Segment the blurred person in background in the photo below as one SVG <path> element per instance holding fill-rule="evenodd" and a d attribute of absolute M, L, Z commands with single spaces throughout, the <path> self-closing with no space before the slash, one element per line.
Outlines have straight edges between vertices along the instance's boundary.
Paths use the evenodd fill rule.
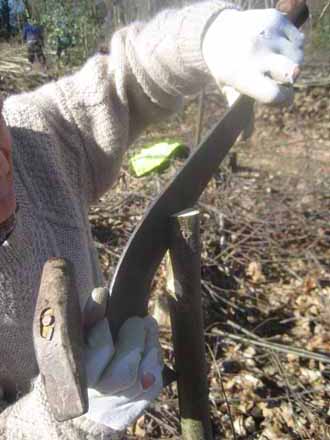
<path fill-rule="evenodd" d="M 46 58 L 43 51 L 44 43 L 43 28 L 39 25 L 35 23 L 31 24 L 28 20 L 23 26 L 23 30 L 22 37 L 27 46 L 27 51 L 28 59 L 31 64 L 33 64 L 38 61 L 42 67 L 46 68 Z"/>

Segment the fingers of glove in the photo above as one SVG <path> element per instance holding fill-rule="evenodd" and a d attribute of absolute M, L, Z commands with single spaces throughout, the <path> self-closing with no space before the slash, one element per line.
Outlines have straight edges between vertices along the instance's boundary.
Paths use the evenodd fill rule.
<path fill-rule="evenodd" d="M 287 15 L 273 8 L 262 10 L 250 10 L 243 12 L 246 16 L 250 15 L 251 19 L 250 23 L 254 27 L 255 31 L 269 37 L 269 35 L 280 35 L 284 36 L 298 47 L 301 48 L 303 47 L 305 38 L 303 33 L 299 31 L 293 23 L 288 19 Z"/>
<path fill-rule="evenodd" d="M 88 390 L 89 400 L 89 410 L 87 416 L 96 423 L 100 423 L 116 430 L 122 430 L 134 422 L 150 403 L 158 396 L 162 389 L 163 384 L 162 377 L 162 361 L 160 364 L 158 349 L 153 347 L 143 359 L 140 365 L 138 376 L 139 378 L 132 387 L 116 394 L 106 396 L 98 391 L 91 389 Z M 153 383 L 146 388 L 142 386 L 144 374 L 150 374 L 151 370 L 153 377 Z"/>
<path fill-rule="evenodd" d="M 140 364 L 144 350 L 146 333 L 144 322 L 143 318 L 135 317 L 127 320 L 123 325 L 119 332 L 115 355 L 111 363 L 105 371 L 97 387 L 102 393 L 109 394 L 113 394 L 126 389 L 132 386 L 137 381 Z"/>
<path fill-rule="evenodd" d="M 104 371 L 109 364 L 115 352 L 115 350 L 107 319 L 104 319 L 96 323 L 89 331 L 87 335 L 85 354 L 85 362 L 87 378 L 88 387 L 95 387 L 99 381 Z"/>
<path fill-rule="evenodd" d="M 297 29 L 290 21 L 287 17 L 284 16 L 285 21 L 282 27 L 282 31 L 285 36 L 297 47 L 299 48 L 303 48 L 305 40 L 305 38 L 304 34 Z"/>
<path fill-rule="evenodd" d="M 247 95 L 265 104 L 276 103 L 288 104 L 292 102 L 293 96 L 293 92 L 292 88 L 279 85 L 273 80 L 264 76 L 263 74 L 257 71 L 246 72 L 234 81 L 235 82 L 234 87 L 242 93 Z"/>
<path fill-rule="evenodd" d="M 279 83 L 286 84 L 293 84 L 299 75 L 300 71 L 299 66 L 288 58 L 282 55 L 272 53 L 264 56 L 261 66 L 262 72 L 269 74 L 272 79 Z"/>
<path fill-rule="evenodd" d="M 139 377 L 142 388 L 145 392 L 153 387 L 158 383 L 162 383 L 162 379 L 163 361 L 160 347 L 152 347 L 149 351 L 142 359 L 139 373 Z"/>
<path fill-rule="evenodd" d="M 84 308 L 83 315 L 83 326 L 85 330 L 89 330 L 95 323 L 103 319 L 105 316 L 109 294 L 108 289 L 101 287 L 94 289 L 88 299 Z"/>
<path fill-rule="evenodd" d="M 122 326 L 119 332 L 117 345 L 116 347 L 117 357 L 120 357 L 120 355 L 124 355 L 134 349 L 138 348 L 142 351 L 144 350 L 145 338 L 146 332 L 143 318 L 137 317 L 133 317 L 126 320 Z"/>
<path fill-rule="evenodd" d="M 149 400 L 144 396 L 134 401 L 128 401 L 123 399 L 123 397 L 114 396 L 110 398 L 108 397 L 99 396 L 95 398 L 90 398 L 89 409 L 88 413 L 86 415 L 88 418 L 96 423 L 104 425 L 116 431 L 122 431 L 135 422 L 149 404 Z"/>
<path fill-rule="evenodd" d="M 104 395 L 95 390 L 89 390 L 89 409 L 87 417 L 96 422 L 107 426 L 115 430 L 122 430 L 134 422 L 152 401 L 157 398 L 163 387 L 161 369 L 158 364 L 158 370 L 153 385 L 146 390 L 142 389 L 140 381 L 137 381 L 134 386 L 124 392 L 109 396 Z M 151 356 L 149 361 L 145 362 L 150 365 L 154 356 Z M 141 367 L 140 376 L 144 373 Z M 156 368 L 152 368 L 154 372 Z"/>
<path fill-rule="evenodd" d="M 140 368 L 140 381 L 144 390 L 148 389 L 149 387 L 153 385 L 156 380 L 156 375 L 162 371 L 164 365 L 163 360 L 161 346 L 159 340 L 159 330 L 157 322 L 153 317 L 147 316 L 144 320 L 145 323 L 146 333 L 145 349 L 143 357 Z"/>
<path fill-rule="evenodd" d="M 127 400 L 132 401 L 145 394 L 152 400 L 156 398 L 159 394 L 162 388 L 163 384 L 162 374 L 163 366 L 163 362 L 158 348 L 154 347 L 143 357 L 141 362 L 138 375 L 138 379 L 134 385 L 128 389 L 121 393 Z"/>
<path fill-rule="evenodd" d="M 136 421 L 150 404 L 157 398 L 163 386 L 159 383 L 156 384 L 146 392 L 142 394 L 132 401 L 126 402 L 125 404 L 117 406 L 116 416 L 112 421 L 107 421 L 105 417 L 103 417 L 103 423 L 115 430 L 119 431 L 130 425 Z"/>
<path fill-rule="evenodd" d="M 303 47 L 298 47 L 294 44 L 284 37 L 279 36 L 271 41 L 268 46 L 271 51 L 276 53 L 281 54 L 288 58 L 293 62 L 297 64 L 302 64 L 304 59 L 304 52 Z"/>
<path fill-rule="evenodd" d="M 117 393 L 117 396 L 121 396 L 128 401 L 134 401 L 145 393 L 149 396 L 153 398 L 157 397 L 162 387 L 163 382 L 162 377 L 163 362 L 159 357 L 159 349 L 153 348 L 142 360 L 140 365 L 138 374 L 135 383 L 130 387 Z"/>
<path fill-rule="evenodd" d="M 117 368 L 114 375 L 111 368 L 110 374 L 104 374 L 104 376 L 96 388 L 100 392 L 103 394 L 108 394 L 110 397 L 116 395 L 121 396 L 127 400 L 132 401 L 144 393 L 154 389 L 153 394 L 157 396 L 162 387 L 162 378 L 163 362 L 159 343 L 157 337 L 157 344 L 153 341 L 150 345 L 148 351 L 139 363 L 139 367 L 134 379 L 131 380 L 131 384 L 127 387 L 127 378 L 124 387 L 121 383 L 126 379 L 121 380 L 120 374 L 123 370 L 126 376 L 126 365 L 130 363 L 130 359 L 124 358 L 123 363 L 117 371 Z M 152 333 L 154 334 L 155 329 L 154 327 Z M 152 339 L 154 335 L 149 338 Z"/>
<path fill-rule="evenodd" d="M 156 399 L 159 395 L 163 387 L 163 379 L 162 375 L 163 367 L 163 362 L 160 363 L 158 353 L 153 353 L 149 358 L 144 365 L 141 365 L 140 377 L 141 384 L 142 382 L 143 394 L 144 398 L 150 401 Z M 154 377 L 154 382 L 147 387 L 143 387 L 143 383 L 142 378 L 147 374 L 151 373 Z"/>
<path fill-rule="evenodd" d="M 161 353 L 161 348 L 159 340 L 159 329 L 157 321 L 152 316 L 148 315 L 148 316 L 144 318 L 144 322 L 146 334 L 145 343 L 144 354 L 146 355 L 151 350 L 155 348 Z"/>

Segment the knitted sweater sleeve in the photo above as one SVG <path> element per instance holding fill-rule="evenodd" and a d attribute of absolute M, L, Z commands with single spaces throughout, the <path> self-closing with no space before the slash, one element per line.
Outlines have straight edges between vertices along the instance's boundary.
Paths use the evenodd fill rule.
<path fill-rule="evenodd" d="M 64 422 L 60 422 L 56 421 L 48 404 L 44 386 L 39 376 L 34 382 L 31 392 L 13 404 L 4 409 L 0 416 L 0 440 L 61 440 L 94 440 L 98 439 L 107 440 L 119 440 L 123 438 L 123 433 L 114 431 L 102 425 L 99 425 L 91 421 L 85 416 Z"/>
<path fill-rule="evenodd" d="M 47 131 L 47 135 L 53 138 L 56 149 L 61 156 L 65 174 L 69 175 L 74 193 L 84 192 L 87 203 L 93 202 L 111 186 L 118 174 L 124 153 L 132 142 L 146 126 L 178 110 L 182 102 L 183 95 L 196 93 L 210 78 L 200 50 L 204 32 L 211 20 L 225 8 L 233 7 L 229 2 L 214 0 L 201 2 L 179 10 L 174 9 L 163 11 L 147 24 L 137 23 L 117 32 L 111 40 L 110 55 L 95 55 L 77 73 L 42 87 L 36 91 L 10 100 L 8 108 L 16 109 L 15 123 L 26 120 L 26 125 L 33 121 L 35 131 Z M 29 393 L 10 406 L 0 404 L 0 438 L 8 440 L 71 440 L 114 439 L 118 436 L 102 426 L 96 426 L 84 416 L 68 422 L 59 423 L 54 418 L 47 402 L 41 378 L 37 377 Z M 29 111 L 29 118 L 22 113 Z"/>
<path fill-rule="evenodd" d="M 97 55 L 91 58 L 80 71 L 57 82 L 40 89 L 38 99 L 42 94 L 46 103 L 43 108 L 48 109 L 47 100 L 58 107 L 61 117 L 67 120 L 69 125 L 77 128 L 81 150 L 86 168 L 78 171 L 84 176 L 84 187 L 89 204 L 110 188 L 118 175 L 125 151 L 146 126 L 163 118 L 179 109 L 184 95 L 193 94 L 200 90 L 211 78 L 202 56 L 201 45 L 204 32 L 212 19 L 225 8 L 234 7 L 229 2 L 213 0 L 203 2 L 178 10 L 174 9 L 164 10 L 148 23 L 135 23 L 115 33 L 110 43 L 110 55 Z"/>

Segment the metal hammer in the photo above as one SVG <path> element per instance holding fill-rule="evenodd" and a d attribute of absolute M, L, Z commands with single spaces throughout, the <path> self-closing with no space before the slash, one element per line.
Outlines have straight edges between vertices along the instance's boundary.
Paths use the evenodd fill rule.
<path fill-rule="evenodd" d="M 33 333 L 35 350 L 40 373 L 45 387 L 47 398 L 56 420 L 63 421 L 77 417 L 88 411 L 87 383 L 83 358 L 83 337 L 82 318 L 80 309 L 79 298 L 74 279 L 74 267 L 68 260 L 55 258 L 47 261 L 43 268 L 39 292 L 33 322 Z"/>

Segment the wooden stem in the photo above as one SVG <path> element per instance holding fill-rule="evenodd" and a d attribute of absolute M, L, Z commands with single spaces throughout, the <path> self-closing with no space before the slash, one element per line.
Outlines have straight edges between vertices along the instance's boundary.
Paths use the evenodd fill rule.
<path fill-rule="evenodd" d="M 201 300 L 200 253 L 199 211 L 195 209 L 190 209 L 172 217 L 170 223 L 170 251 L 168 261 L 167 289 L 169 293 L 169 302 L 178 386 L 179 402 L 181 417 L 182 436 L 183 440 L 212 440 L 212 432 L 209 414 L 207 371 L 205 356 L 205 346 Z"/>
<path fill-rule="evenodd" d="M 194 147 L 196 148 L 199 145 L 201 138 L 203 126 L 204 107 L 205 99 L 205 90 L 203 89 L 200 93 L 198 100 L 198 110 L 196 122 L 195 143 Z"/>

